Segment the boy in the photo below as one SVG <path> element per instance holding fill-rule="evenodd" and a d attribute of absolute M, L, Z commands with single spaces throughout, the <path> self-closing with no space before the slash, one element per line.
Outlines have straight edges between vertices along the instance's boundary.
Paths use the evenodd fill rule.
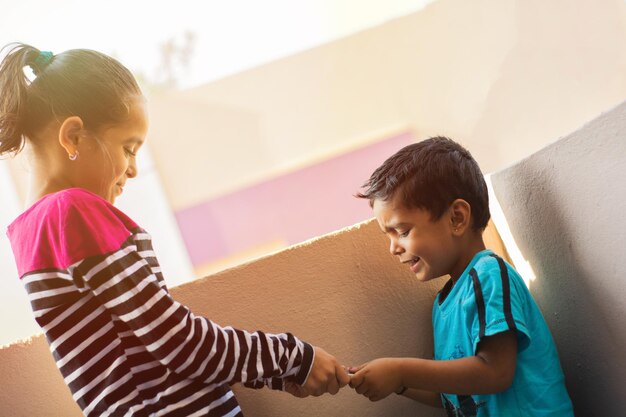
<path fill-rule="evenodd" d="M 573 416 L 572 405 L 564 385 L 564 379 L 553 340 L 544 320 L 522 279 L 513 268 L 484 246 L 482 234 L 490 217 L 486 184 L 477 163 L 466 149 L 448 138 L 434 137 L 425 141 L 407 146 L 386 160 L 371 176 L 357 196 L 368 199 L 381 229 L 390 239 L 390 252 L 411 270 L 419 281 L 427 281 L 447 274 L 451 277 L 436 297 L 433 308 L 434 345 L 434 360 L 411 358 L 381 358 L 351 369 L 353 374 L 350 385 L 359 393 L 375 402 L 394 392 L 430 405 L 445 408 L 448 416 L 526 416 L 530 417 L 553 416 L 564 417 Z"/>

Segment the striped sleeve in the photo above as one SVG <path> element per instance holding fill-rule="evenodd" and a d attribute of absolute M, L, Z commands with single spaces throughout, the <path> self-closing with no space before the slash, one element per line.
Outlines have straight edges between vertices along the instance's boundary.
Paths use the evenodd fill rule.
<path fill-rule="evenodd" d="M 516 331 L 518 336 L 518 342 L 522 348 L 528 344 L 530 337 L 526 322 L 524 303 L 525 297 L 519 292 L 516 280 L 521 281 L 514 269 L 509 267 L 502 258 L 493 255 L 478 263 L 470 271 L 477 313 L 472 326 L 472 335 L 474 352 L 476 352 L 478 343 L 485 337 L 511 330 Z"/>
<path fill-rule="evenodd" d="M 196 380 L 209 384 L 248 382 L 255 386 L 254 381 L 266 382 L 281 377 L 293 377 L 298 384 L 304 384 L 313 362 L 313 347 L 288 333 L 267 334 L 260 331 L 249 332 L 229 327 L 223 327 L 203 317 L 194 315 L 187 307 L 175 301 L 159 282 L 142 251 L 142 243 L 151 238 L 138 228 L 116 251 L 106 254 L 85 259 L 69 268 L 74 281 L 91 293 L 108 312 L 111 316 L 124 323 L 141 342 L 152 356 L 171 371 L 185 378 Z M 89 236 L 98 236 L 96 231 Z M 273 388 L 277 384 L 267 383 Z M 69 219 L 77 222 L 81 219 Z"/>

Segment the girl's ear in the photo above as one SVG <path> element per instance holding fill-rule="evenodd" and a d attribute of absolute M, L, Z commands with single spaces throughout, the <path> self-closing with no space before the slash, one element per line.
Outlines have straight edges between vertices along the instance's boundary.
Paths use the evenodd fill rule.
<path fill-rule="evenodd" d="M 453 234 L 458 235 L 462 235 L 471 225 L 471 207 L 467 201 L 463 199 L 457 199 L 453 201 L 449 209 L 450 213 L 450 221 L 451 227 Z"/>
<path fill-rule="evenodd" d="M 84 125 L 82 119 L 77 116 L 72 116 L 65 119 L 62 123 L 59 129 L 58 139 L 60 144 L 65 150 L 69 156 L 76 155 L 78 148 L 78 144 L 84 133 Z"/>

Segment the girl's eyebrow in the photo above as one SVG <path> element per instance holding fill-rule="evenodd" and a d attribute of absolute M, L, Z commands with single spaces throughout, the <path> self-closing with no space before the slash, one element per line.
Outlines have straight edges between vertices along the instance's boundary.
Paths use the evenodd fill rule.
<path fill-rule="evenodd" d="M 144 140 L 138 137 L 132 137 L 125 140 L 125 143 L 132 143 L 143 144 Z"/>

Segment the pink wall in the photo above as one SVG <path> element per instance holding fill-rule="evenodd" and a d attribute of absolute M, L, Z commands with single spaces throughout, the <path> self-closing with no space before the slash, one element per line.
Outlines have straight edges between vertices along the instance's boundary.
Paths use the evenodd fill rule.
<path fill-rule="evenodd" d="M 185 243 L 194 267 L 273 241 L 281 241 L 292 244 L 351 225 L 371 217 L 371 211 L 367 203 L 353 196 L 375 168 L 402 147 L 414 142 L 412 133 L 407 132 L 316 164 L 234 192 L 175 213 Z"/>

